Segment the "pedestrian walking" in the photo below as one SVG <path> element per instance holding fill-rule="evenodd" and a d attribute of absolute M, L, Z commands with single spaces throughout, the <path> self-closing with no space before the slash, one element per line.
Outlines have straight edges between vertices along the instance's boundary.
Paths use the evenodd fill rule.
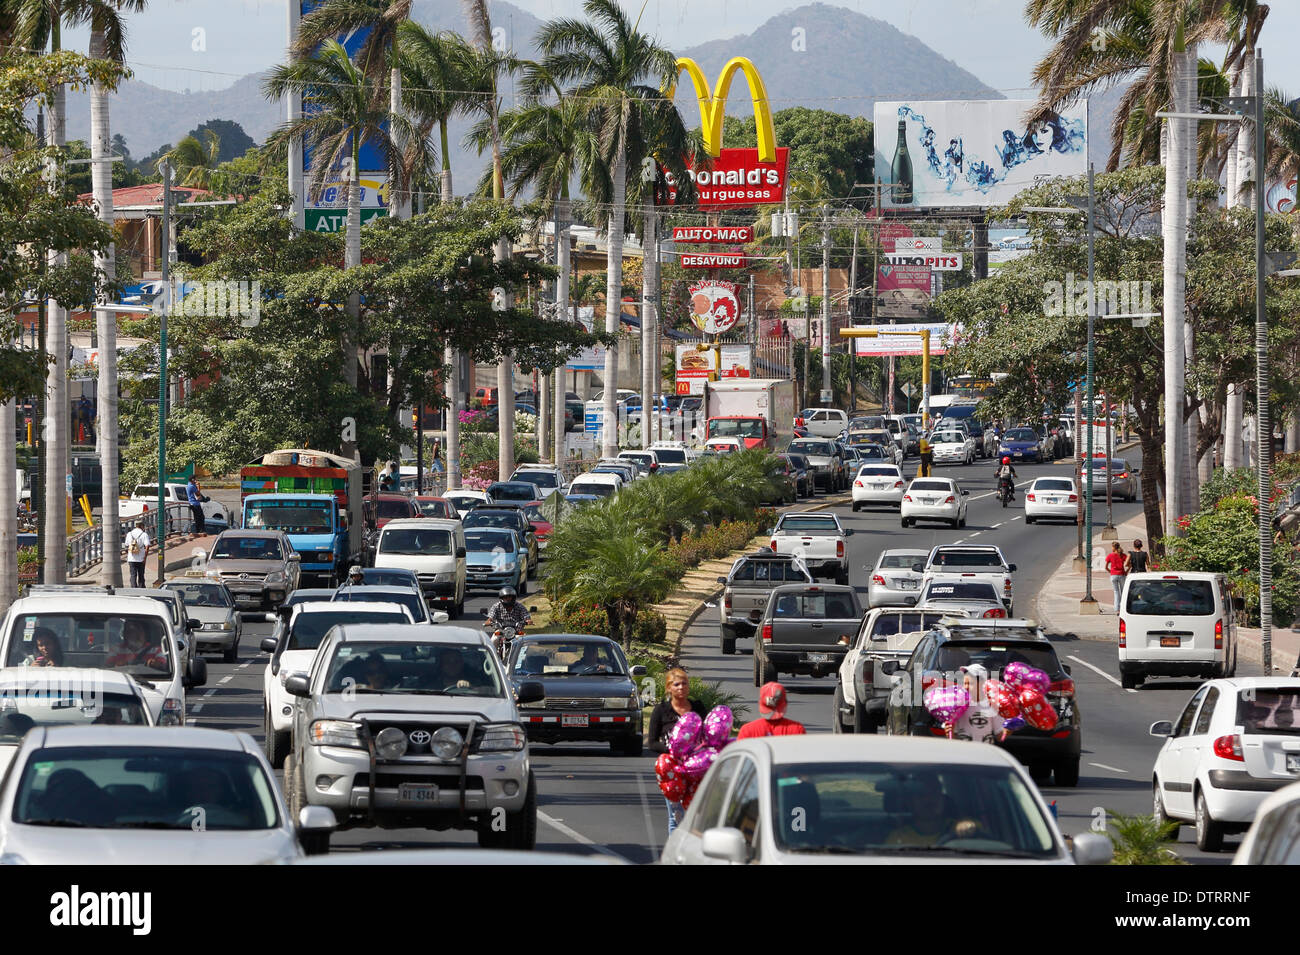
<path fill-rule="evenodd" d="M 192 474 L 186 486 L 187 498 L 193 517 L 194 535 L 200 536 L 205 534 L 205 516 L 202 504 L 205 499 L 200 490 L 195 478 Z"/>
<path fill-rule="evenodd" d="M 145 588 L 145 565 L 151 545 L 150 537 L 145 530 L 146 524 L 145 519 L 139 518 L 134 528 L 127 534 L 125 542 L 131 587 Z"/>
<path fill-rule="evenodd" d="M 673 728 L 681 717 L 690 712 L 697 712 L 702 719 L 708 712 L 701 702 L 689 698 L 689 676 L 683 668 L 676 667 L 669 670 L 666 675 L 667 698 L 658 704 L 651 712 L 649 728 L 649 748 L 656 753 L 669 753 L 668 744 Z M 665 799 L 668 813 L 668 831 L 670 835 L 675 829 L 683 808 L 681 803 Z"/>
<path fill-rule="evenodd" d="M 1109 573 L 1114 593 L 1114 612 L 1119 614 L 1121 594 L 1125 577 L 1126 556 L 1120 543 L 1116 540 L 1112 545 L 1112 552 L 1106 556 L 1105 563 Z"/>
<path fill-rule="evenodd" d="M 1148 554 L 1143 548 L 1142 540 L 1138 539 L 1133 542 L 1133 549 L 1128 556 L 1128 573 L 1142 573 L 1147 571 L 1148 567 Z"/>
<path fill-rule="evenodd" d="M 439 438 L 434 438 L 432 442 L 431 452 L 432 462 L 432 469 L 438 473 L 442 473 L 444 469 L 441 453 L 441 442 Z"/>
<path fill-rule="evenodd" d="M 737 739 L 757 738 L 778 735 L 803 735 L 807 732 L 801 723 L 785 717 L 788 702 L 785 688 L 778 682 L 767 682 L 759 691 L 759 707 L 760 717 L 746 724 L 740 729 Z"/>
<path fill-rule="evenodd" d="M 933 450 L 927 439 L 921 438 L 919 445 L 919 452 L 920 462 L 917 475 L 919 477 L 930 477 L 933 460 Z"/>

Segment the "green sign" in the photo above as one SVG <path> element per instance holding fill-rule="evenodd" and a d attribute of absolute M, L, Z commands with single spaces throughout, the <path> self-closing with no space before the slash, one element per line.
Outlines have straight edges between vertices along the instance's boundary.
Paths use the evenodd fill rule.
<path fill-rule="evenodd" d="M 346 209 L 305 209 L 304 224 L 307 231 L 331 233 L 344 231 L 346 227 L 347 215 Z M 375 218 L 387 215 L 387 210 L 380 208 L 362 208 L 361 213 L 361 222 L 363 226 Z"/>
<path fill-rule="evenodd" d="M 570 506 L 561 493 L 555 489 L 543 501 L 539 509 L 544 517 L 553 525 L 558 525 Z"/>

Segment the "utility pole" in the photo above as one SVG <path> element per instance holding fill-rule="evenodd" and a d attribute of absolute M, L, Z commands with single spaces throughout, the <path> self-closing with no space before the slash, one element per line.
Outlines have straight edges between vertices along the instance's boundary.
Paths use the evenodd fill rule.
<path fill-rule="evenodd" d="M 1256 439 L 1258 443 L 1258 520 L 1261 650 L 1264 676 L 1272 676 L 1272 564 L 1273 560 L 1272 489 L 1273 426 L 1270 411 L 1270 372 L 1268 348 L 1268 330 L 1265 295 L 1266 255 L 1264 245 L 1265 206 L 1265 184 L 1262 178 L 1265 156 L 1264 99 L 1262 53 L 1257 48 L 1253 64 L 1254 84 L 1255 189 L 1256 315 L 1255 329 L 1257 409 Z"/>
<path fill-rule="evenodd" d="M 1084 502 L 1082 485 L 1081 450 L 1079 429 L 1083 426 L 1080 383 L 1076 382 L 1074 389 L 1074 415 L 1075 423 L 1073 447 L 1074 470 L 1076 487 L 1079 491 L 1076 517 L 1077 535 L 1077 552 L 1072 565 L 1075 572 L 1085 572 L 1089 558 L 1084 557 L 1083 543 L 1084 539 Z"/>
<path fill-rule="evenodd" d="M 852 253 L 850 265 L 848 294 L 847 298 L 848 310 L 848 323 L 851 327 L 856 324 L 856 317 L 854 308 L 857 283 L 857 271 L 859 230 L 856 226 L 853 231 Z M 853 413 L 857 408 L 856 375 L 856 342 L 850 339 L 846 343 L 848 347 L 848 357 L 850 377 L 850 389 L 849 414 Z"/>
<path fill-rule="evenodd" d="M 1101 535 L 1103 540 L 1114 540 L 1118 539 L 1117 529 L 1113 526 L 1113 469 L 1111 462 L 1114 447 L 1113 434 L 1113 425 L 1110 412 L 1109 394 L 1102 392 L 1103 409 L 1106 423 L 1106 507 L 1107 519 Z"/>
<path fill-rule="evenodd" d="M 170 259 L 171 253 L 170 229 L 171 221 L 171 179 L 173 171 L 169 163 L 164 161 L 158 165 L 162 178 L 162 251 L 161 272 L 163 288 L 163 305 L 160 317 L 159 372 L 157 503 L 156 543 L 157 547 L 157 582 L 161 583 L 165 576 L 166 504 L 166 426 L 168 394 L 167 351 L 167 322 L 172 298 L 171 291 Z"/>
<path fill-rule="evenodd" d="M 831 381 L 831 314 L 830 291 L 830 229 L 829 206 L 823 206 L 822 273 L 822 318 L 823 322 L 822 333 L 822 403 L 828 406 L 833 399 Z"/>
<path fill-rule="evenodd" d="M 1087 233 L 1088 295 L 1086 374 L 1088 425 L 1087 436 L 1087 471 L 1085 496 L 1086 554 L 1085 583 L 1085 594 L 1080 603 L 1080 613 L 1099 613 L 1099 608 L 1092 590 L 1092 553 L 1093 545 L 1092 522 L 1092 501 L 1094 470 L 1093 466 L 1095 402 L 1094 391 L 1094 337 L 1096 308 L 1094 238 L 1095 231 L 1094 206 L 1094 169 L 1090 162 L 1088 173 Z"/>

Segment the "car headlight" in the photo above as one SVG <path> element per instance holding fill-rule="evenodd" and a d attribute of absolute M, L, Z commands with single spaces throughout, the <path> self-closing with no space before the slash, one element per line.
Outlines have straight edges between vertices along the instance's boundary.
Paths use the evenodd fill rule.
<path fill-rule="evenodd" d="M 438 573 L 434 575 L 434 581 L 444 583 L 453 581 L 455 578 L 455 572 L 444 572 L 442 573 Z"/>
<path fill-rule="evenodd" d="M 634 694 L 628 696 L 603 698 L 603 706 L 607 709 L 631 709 L 639 707 L 639 698 Z"/>
<path fill-rule="evenodd" d="M 224 622 L 204 624 L 204 629 L 218 631 L 234 631 L 234 625 L 229 621 L 224 621 Z"/>
<path fill-rule="evenodd" d="M 517 561 L 509 561 L 502 564 L 502 569 L 507 572 L 514 571 L 517 566 Z"/>
<path fill-rule="evenodd" d="M 362 748 L 361 733 L 361 724 L 353 721 L 325 719 L 314 721 L 309 728 L 309 741 L 315 745 L 330 745 L 357 748 Z"/>
<path fill-rule="evenodd" d="M 478 752 L 518 751 L 523 749 L 526 744 L 526 735 L 521 725 L 512 723 L 487 726 L 477 748 Z M 441 732 L 451 728 L 444 728 Z"/>
<path fill-rule="evenodd" d="M 205 571 L 205 577 L 209 579 L 219 580 L 221 576 L 220 571 L 215 568 L 210 568 Z"/>
<path fill-rule="evenodd" d="M 461 733 L 452 727 L 442 727 L 433 734 L 431 741 L 431 752 L 440 759 L 450 760 L 458 757 L 464 745 L 464 739 Z"/>
<path fill-rule="evenodd" d="M 283 583 L 285 580 L 285 575 L 284 571 L 272 571 L 265 577 L 265 582 L 269 584 Z"/>
<path fill-rule="evenodd" d="M 383 729 L 375 736 L 375 747 L 376 755 L 387 760 L 398 759 L 406 753 L 408 746 L 407 735 L 399 728 L 390 726 Z"/>

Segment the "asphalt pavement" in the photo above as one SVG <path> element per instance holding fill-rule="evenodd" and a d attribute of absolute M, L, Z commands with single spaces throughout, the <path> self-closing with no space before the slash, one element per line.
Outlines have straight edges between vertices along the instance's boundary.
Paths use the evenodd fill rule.
<path fill-rule="evenodd" d="M 1113 644 L 1059 634 L 1053 636 L 1061 660 L 1071 666 L 1083 728 L 1084 751 L 1078 788 L 1041 787 L 1048 802 L 1055 801 L 1062 830 L 1068 834 L 1087 830 L 1107 813 L 1143 814 L 1151 808 L 1151 770 L 1161 741 L 1146 735 L 1150 722 L 1174 718 L 1196 687 L 1195 681 L 1156 680 L 1139 691 L 1125 691 L 1118 685 Z M 666 832 L 666 810 L 654 778 L 652 754 L 639 758 L 613 757 L 604 744 L 533 745 L 530 753 L 539 788 L 539 850 L 611 854 L 638 864 L 657 860 Z M 937 467 L 934 474 L 954 477 L 969 493 L 967 528 L 955 529 L 927 525 L 902 529 L 895 510 L 879 509 L 854 514 L 846 503 L 833 509 L 856 533 L 848 540 L 852 581 L 865 603 L 867 574 L 881 549 L 965 542 L 998 545 L 1018 568 L 1015 578 L 1016 612 L 1031 615 L 1036 593 L 1077 543 L 1074 525 L 1024 525 L 1023 493 L 1005 510 L 994 497 L 993 461 L 979 461 L 970 466 Z M 261 740 L 263 723 L 261 681 L 267 658 L 257 647 L 272 625 L 248 621 L 237 664 L 223 664 L 209 657 L 209 684 L 191 694 L 190 715 L 196 725 L 244 731 Z M 692 675 L 720 682 L 750 708 L 746 718 L 757 717 L 750 641 L 740 640 L 734 657 L 719 654 L 716 612 L 705 611 L 685 636 L 682 657 Z M 461 846 L 476 844 L 473 832 L 361 829 L 334 834 L 331 850 Z M 790 697 L 789 716 L 804 723 L 810 732 L 830 731 L 834 674 L 822 678 L 782 676 Z M 1226 852 L 1199 854 L 1186 827 L 1176 849 L 1195 862 L 1227 864 L 1237 838 L 1230 837 Z M 1068 462 L 1018 467 L 1021 488 L 1036 476 L 1066 473 Z M 480 618 L 494 598 L 484 592 L 466 601 L 466 622 Z M 1141 503 L 1113 503 L 1116 525 L 1140 511 Z M 1097 537 L 1106 518 L 1104 502 L 1093 510 Z M 1259 669 L 1243 661 L 1238 672 L 1249 676 Z"/>

